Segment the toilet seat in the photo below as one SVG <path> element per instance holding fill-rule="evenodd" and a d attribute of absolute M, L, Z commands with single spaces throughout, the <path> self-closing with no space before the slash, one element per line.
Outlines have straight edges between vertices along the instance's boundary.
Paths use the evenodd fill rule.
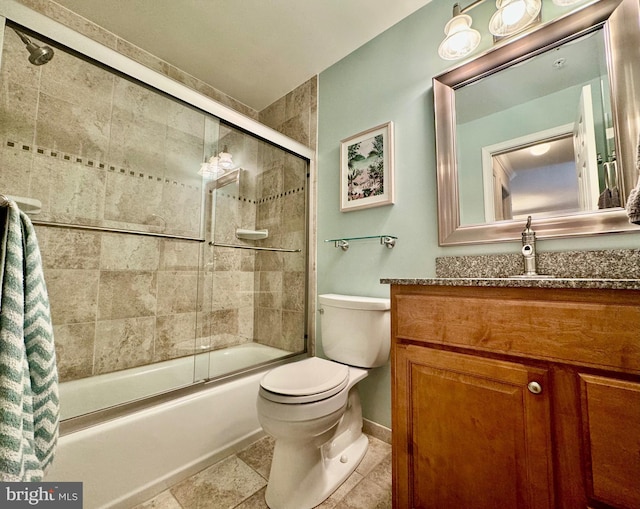
<path fill-rule="evenodd" d="M 281 366 L 270 371 L 261 380 L 260 395 L 266 399 L 277 403 L 298 404 L 316 402 L 330 397 L 341 392 L 348 385 L 349 377 L 349 366 L 316 357 L 311 357 L 304 360 Z"/>

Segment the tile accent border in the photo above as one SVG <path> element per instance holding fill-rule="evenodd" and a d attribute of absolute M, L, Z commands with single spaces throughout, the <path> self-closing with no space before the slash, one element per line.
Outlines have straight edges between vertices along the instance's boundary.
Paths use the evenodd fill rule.
<path fill-rule="evenodd" d="M 290 195 L 306 192 L 304 187 L 298 187 L 300 188 L 293 189 L 277 194 L 261 198 L 256 200 L 239 195 L 232 194 L 226 193 L 221 193 L 217 196 L 250 203 L 251 204 L 260 204 L 279 199 L 283 198 Z M 212 190 L 208 192 L 212 195 Z"/>
<path fill-rule="evenodd" d="M 70 154 L 57 150 L 19 142 L 7 139 L 3 145 L 8 148 L 18 151 L 31 152 L 38 155 L 58 159 L 72 164 L 81 164 L 90 168 L 99 169 L 128 176 L 139 178 L 145 178 L 168 184 L 178 185 L 196 190 L 200 190 L 202 186 L 195 186 L 164 177 L 152 175 L 128 168 L 117 167 L 106 162 L 99 161 L 78 155 Z"/>

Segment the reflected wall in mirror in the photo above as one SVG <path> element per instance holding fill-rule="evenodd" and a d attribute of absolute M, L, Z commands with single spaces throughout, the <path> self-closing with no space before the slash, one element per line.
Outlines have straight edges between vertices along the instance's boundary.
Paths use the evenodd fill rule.
<path fill-rule="evenodd" d="M 592 200 L 581 198 L 571 125 L 557 129 L 565 132 L 553 137 L 537 137 L 532 140 L 527 137 L 509 140 L 504 144 L 482 147 L 485 220 L 489 222 L 512 219 L 525 220 L 529 216 L 558 215 L 578 212 L 584 210 L 581 205 L 589 206 Z"/>
<path fill-rule="evenodd" d="M 512 42 L 502 44 L 473 60 L 434 78 L 440 241 L 442 245 L 519 239 L 522 219 L 532 214 L 539 237 L 582 235 L 635 229 L 628 222 L 623 209 L 625 195 L 636 185 L 635 154 L 640 122 L 639 93 L 640 79 L 628 80 L 628 76 L 640 76 L 638 6 L 635 0 L 603 0 L 543 26 Z"/>

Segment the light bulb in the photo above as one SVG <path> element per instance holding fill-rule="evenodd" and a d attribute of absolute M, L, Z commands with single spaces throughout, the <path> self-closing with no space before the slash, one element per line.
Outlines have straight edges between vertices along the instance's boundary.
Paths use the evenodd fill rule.
<path fill-rule="evenodd" d="M 536 145 L 535 145 L 530 148 L 530 153 L 534 156 L 540 156 L 548 152 L 550 152 L 549 151 L 551 147 L 550 143 L 541 143 Z"/>
<path fill-rule="evenodd" d="M 525 13 L 525 4 L 523 0 L 516 0 L 506 5 L 503 10 L 502 15 L 502 21 L 505 25 L 509 26 L 514 25 L 520 21 Z"/>
<path fill-rule="evenodd" d="M 497 0 L 496 3 L 498 9 L 491 18 L 489 24 L 489 30 L 493 35 L 501 37 L 513 35 L 527 27 L 538 17 L 542 6 L 541 0 Z"/>

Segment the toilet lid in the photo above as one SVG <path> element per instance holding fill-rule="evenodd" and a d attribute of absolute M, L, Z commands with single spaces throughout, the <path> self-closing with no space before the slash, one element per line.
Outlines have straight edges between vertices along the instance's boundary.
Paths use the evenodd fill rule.
<path fill-rule="evenodd" d="M 348 366 L 316 357 L 311 357 L 304 360 L 284 365 L 270 371 L 262 378 L 261 387 L 269 392 L 287 396 L 303 396 L 326 393 L 331 391 L 339 386 L 346 384 L 349 374 Z"/>

